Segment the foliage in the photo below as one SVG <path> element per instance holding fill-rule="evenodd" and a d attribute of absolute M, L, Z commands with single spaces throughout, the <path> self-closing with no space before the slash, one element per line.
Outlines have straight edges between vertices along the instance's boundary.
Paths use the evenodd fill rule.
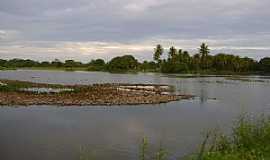
<path fill-rule="evenodd" d="M 158 44 L 155 49 L 154 52 L 153 58 L 155 62 L 156 61 L 159 65 L 161 62 L 161 57 L 164 51 L 163 47 L 159 44 Z"/>
<path fill-rule="evenodd" d="M 96 152 L 92 152 L 81 146 L 80 148 L 79 159 L 80 160 L 96 160 L 95 153 Z"/>
<path fill-rule="evenodd" d="M 26 88 L 30 87 L 29 84 L 22 82 L 12 81 L 14 82 L 7 83 L 3 83 L 6 85 L 0 85 L 0 92 L 8 92 L 17 91 L 22 88 Z"/>
<path fill-rule="evenodd" d="M 56 59 L 55 60 L 51 62 L 52 66 L 57 67 L 62 67 L 64 65 L 60 60 Z"/>
<path fill-rule="evenodd" d="M 246 57 L 242 58 L 238 56 L 226 54 L 221 53 L 216 55 L 210 55 L 210 50 L 207 44 L 203 43 L 198 50 L 198 53 L 192 56 L 191 57 L 187 50 L 186 52 L 179 48 L 178 53 L 176 48 L 172 46 L 168 52 L 168 58 L 162 61 L 161 66 L 161 72 L 168 73 L 185 73 L 189 72 L 192 73 L 196 72 L 203 73 L 235 73 L 240 74 L 238 73 L 261 72 L 270 72 L 270 63 L 268 58 L 265 58 L 260 61 L 260 63 L 250 58 Z"/>
<path fill-rule="evenodd" d="M 202 143 L 198 154 L 194 154 L 186 157 L 183 159 L 190 160 L 270 160 L 270 118 L 266 118 L 263 116 L 256 120 L 252 119 L 247 116 L 241 116 L 232 129 L 231 135 L 225 135 L 216 131 L 207 132 L 205 137 Z M 139 150 L 139 160 L 148 160 L 152 159 L 157 160 L 168 160 L 168 151 L 166 150 L 160 145 L 159 149 L 155 152 L 150 152 L 149 143 L 148 138 L 143 138 Z M 81 148 L 80 159 L 83 160 L 93 159 L 91 152 L 82 150 Z"/>
<path fill-rule="evenodd" d="M 259 160 L 270 159 L 270 119 L 262 116 L 259 120 L 255 121 L 250 119 L 246 116 L 243 117 L 242 116 L 233 129 L 233 132 L 231 136 L 226 136 L 222 134 L 216 135 L 212 143 L 208 144 L 208 150 L 203 152 L 204 153 L 199 154 L 198 158 L 194 158 L 192 159 L 211 160 Z"/>
<path fill-rule="evenodd" d="M 210 57 L 209 56 L 210 50 L 206 44 L 204 43 L 203 42 L 199 49 L 199 52 L 201 56 L 201 68 L 204 69 L 208 69 L 210 61 Z"/>
<path fill-rule="evenodd" d="M 164 148 L 163 149 L 161 145 L 160 147 L 157 153 L 156 152 L 155 160 L 166 160 L 168 155 L 168 153 Z"/>
<path fill-rule="evenodd" d="M 87 70 L 90 71 L 104 71 L 106 68 L 106 64 L 104 60 L 102 59 L 97 59 L 95 60 L 91 60 L 90 64 L 89 62 L 88 65 L 88 66 Z"/>
<path fill-rule="evenodd" d="M 153 57 L 153 61 L 144 61 L 141 63 L 131 55 L 127 55 L 115 57 L 106 63 L 103 59 L 93 59 L 88 63 L 84 63 L 73 60 L 67 60 L 63 62 L 57 58 L 51 62 L 46 61 L 40 62 L 32 60 L 26 59 L 27 60 L 17 58 L 8 60 L 0 59 L 0 70 L 15 68 L 34 68 L 59 69 L 71 71 L 76 70 L 101 71 L 117 72 L 136 71 L 142 71 L 144 72 L 149 71 L 153 72 L 174 73 L 186 73 L 219 74 L 238 74 L 255 73 L 259 73 L 270 74 L 270 57 L 263 58 L 259 61 L 246 57 L 242 57 L 230 54 L 221 53 L 214 55 L 210 55 L 210 49 L 206 43 L 202 43 L 196 54 L 192 55 L 188 52 L 181 49 L 178 49 L 173 46 L 169 48 L 166 59 L 162 59 L 161 57 L 164 53 L 165 49 L 159 43 L 154 50 Z"/>
<path fill-rule="evenodd" d="M 151 71 L 156 71 L 158 67 L 158 64 L 153 61 L 147 62 L 149 61 L 143 61 L 143 63 L 139 64 L 139 70 L 144 72 Z"/>
<path fill-rule="evenodd" d="M 131 70 L 136 70 L 138 65 L 138 61 L 131 55 L 123 55 L 125 56 L 117 57 L 114 58 L 109 62 L 107 67 L 108 71 L 113 72 L 123 72 Z"/>
<path fill-rule="evenodd" d="M 145 160 L 152 159 L 151 155 L 149 155 L 149 146 L 148 148 L 149 144 L 148 139 L 145 137 L 144 137 L 140 146 L 140 155 L 139 159 L 141 160 Z M 160 144 L 160 146 L 157 152 L 153 154 L 155 155 L 154 156 L 153 159 L 156 160 L 166 160 L 168 155 L 167 149 L 166 151 Z"/>
<path fill-rule="evenodd" d="M 146 160 L 147 159 L 146 155 L 147 155 L 148 141 L 146 137 L 144 137 L 142 141 L 142 143 L 140 147 L 140 160 Z"/>
<path fill-rule="evenodd" d="M 266 58 L 261 59 L 259 63 L 260 67 L 260 69 L 264 71 L 265 72 L 266 72 L 270 73 L 270 57 L 266 57 Z"/>
<path fill-rule="evenodd" d="M 68 68 L 79 67 L 83 64 L 81 62 L 77 62 L 73 60 L 66 60 L 64 64 L 65 67 Z"/>
<path fill-rule="evenodd" d="M 188 68 L 186 64 L 184 63 L 178 62 L 166 61 L 168 62 L 164 62 L 161 67 L 161 72 L 166 73 L 186 73 L 188 72 Z"/>

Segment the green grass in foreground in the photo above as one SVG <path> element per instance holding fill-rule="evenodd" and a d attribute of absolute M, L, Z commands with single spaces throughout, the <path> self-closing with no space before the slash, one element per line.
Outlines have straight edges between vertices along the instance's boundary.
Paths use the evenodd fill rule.
<path fill-rule="evenodd" d="M 213 132 L 208 132 L 201 145 L 200 149 L 197 154 L 190 155 L 184 158 L 180 158 L 179 160 L 270 160 L 270 118 L 266 118 L 263 116 L 256 120 L 252 119 L 248 116 L 244 116 L 240 118 L 232 129 L 232 133 L 229 137 L 221 133 Z M 169 156 L 167 150 L 161 147 L 155 152 L 149 152 L 150 148 L 149 147 L 147 138 L 143 138 L 142 142 L 140 146 L 138 160 L 168 160 Z M 97 159 L 89 156 L 81 156 L 79 160 L 90 160 Z M 85 152 L 83 155 L 88 152 Z"/>
<path fill-rule="evenodd" d="M 202 144 L 200 153 L 192 158 L 192 160 L 270 160 L 270 119 L 262 116 L 259 120 L 253 120 L 247 117 L 241 117 L 240 119 L 233 128 L 232 135 L 228 136 L 221 134 L 207 134 L 203 144 Z"/>
<path fill-rule="evenodd" d="M 216 132 L 208 132 L 205 137 L 201 145 L 199 152 L 181 159 L 188 160 L 270 160 L 270 118 L 266 118 L 262 115 L 259 119 L 255 120 L 250 117 L 246 116 L 241 116 L 235 125 L 232 129 L 232 134 L 228 136 L 221 133 Z M 147 151 L 147 141 L 148 140 L 144 139 L 140 151 L 140 156 L 139 160 L 148 160 Z M 159 160 L 168 160 L 168 152 L 162 148 L 161 148 L 152 159 Z"/>
<path fill-rule="evenodd" d="M 201 145 L 199 152 L 181 159 L 188 160 L 270 160 L 270 118 L 266 118 L 263 116 L 256 120 L 252 119 L 248 116 L 244 116 L 240 118 L 232 129 L 232 133 L 229 137 L 221 133 L 213 132 L 208 132 L 204 140 Z M 168 153 L 165 149 L 161 147 L 156 153 L 149 154 L 148 142 L 146 138 L 144 138 L 140 146 L 140 153 L 138 159 L 141 160 L 168 160 Z M 80 160 L 89 160 L 91 159 L 85 158 L 80 158 Z"/>

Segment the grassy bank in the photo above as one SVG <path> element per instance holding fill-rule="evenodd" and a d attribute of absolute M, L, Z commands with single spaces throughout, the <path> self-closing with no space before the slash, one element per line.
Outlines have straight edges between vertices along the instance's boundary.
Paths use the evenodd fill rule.
<path fill-rule="evenodd" d="M 216 131 L 208 132 L 207 133 L 202 143 L 201 143 L 199 151 L 195 154 L 188 156 L 184 158 L 179 158 L 182 160 L 270 160 L 270 118 L 266 118 L 265 116 L 261 116 L 255 120 L 250 116 L 241 116 L 232 128 L 232 131 L 230 135 L 226 135 L 221 132 Z M 167 156 L 162 158 L 162 160 L 168 160 Z"/>
<path fill-rule="evenodd" d="M 270 119 L 262 116 L 262 117 L 256 120 L 252 119 L 248 117 L 241 117 L 232 129 L 232 133 L 229 137 L 221 133 L 219 134 L 214 133 L 210 134 L 210 133 L 206 136 L 205 140 L 201 147 L 201 150 L 198 155 L 190 159 L 197 160 L 266 160 L 270 159 Z"/>
<path fill-rule="evenodd" d="M 16 68 L 12 67 L 4 67 L 0 66 L 0 71 L 3 70 L 16 70 Z"/>
<path fill-rule="evenodd" d="M 50 71 L 88 71 L 88 68 L 86 67 L 75 67 L 71 68 L 63 67 L 25 67 L 21 68 L 17 68 L 17 69 L 28 70 L 43 70 L 47 71 L 45 70 Z"/>
<path fill-rule="evenodd" d="M 232 129 L 231 135 L 225 135 L 221 132 L 213 131 L 215 132 L 208 132 L 205 137 L 197 152 L 194 154 L 184 157 L 176 159 L 179 160 L 270 160 L 270 118 L 266 118 L 263 116 L 255 120 L 247 116 L 241 116 Z M 157 149 L 149 148 L 149 143 L 147 138 L 143 138 L 140 145 L 139 149 L 138 160 L 169 160 L 170 155 L 168 150 L 164 148 L 160 145 Z M 80 153 L 80 157 L 79 160 L 92 160 L 99 159 L 91 155 L 91 152 L 85 150 Z"/>
<path fill-rule="evenodd" d="M 18 70 L 16 69 L 25 70 L 34 70 L 53 71 L 79 71 L 98 72 L 118 73 L 130 73 L 132 74 L 141 72 L 146 73 L 163 73 L 159 70 L 152 69 L 140 70 L 133 69 L 131 70 L 115 70 L 111 71 L 104 69 L 98 69 L 90 67 L 47 67 L 18 67 L 14 68 L 8 67 L 0 67 L 0 70 Z M 270 75 L 262 72 L 238 72 L 226 71 L 206 70 L 199 70 L 197 71 L 190 71 L 175 73 L 164 73 L 167 74 L 193 74 L 198 76 L 199 75 L 203 76 L 208 75 L 240 75 L 244 76 L 253 75 Z"/>

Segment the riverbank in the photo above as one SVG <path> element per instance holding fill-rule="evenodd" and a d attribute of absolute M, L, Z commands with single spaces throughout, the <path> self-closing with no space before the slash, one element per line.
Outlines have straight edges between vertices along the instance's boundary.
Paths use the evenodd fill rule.
<path fill-rule="evenodd" d="M 259 116 L 250 116 L 244 115 L 246 116 L 241 116 L 232 129 L 231 135 L 226 135 L 221 132 L 208 132 L 205 137 L 204 141 L 202 143 L 199 151 L 197 155 L 194 155 L 186 159 L 195 160 L 266 160 L 270 159 L 270 118 L 263 115 Z M 255 119 L 254 117 L 259 117 Z"/>
<path fill-rule="evenodd" d="M 0 71 L 11 70 L 28 70 L 39 71 L 37 70 L 44 71 L 62 71 L 73 72 L 77 71 L 94 72 L 99 72 L 118 73 L 133 73 L 131 74 L 137 73 L 141 73 L 139 72 L 146 73 L 161 73 L 170 75 L 170 74 L 174 75 L 175 74 L 189 74 L 193 76 L 191 77 L 196 77 L 213 75 L 220 76 L 247 76 L 251 75 L 264 76 L 268 76 L 270 75 L 269 73 L 259 72 L 241 72 L 221 71 L 211 71 L 213 70 L 207 71 L 202 71 L 204 70 L 186 72 L 176 73 L 164 73 L 160 71 L 156 70 L 134 70 L 118 71 L 98 70 L 93 70 L 88 68 L 90 67 L 74 67 L 70 68 L 66 67 L 26 67 L 8 68 L 0 67 Z M 183 77 L 184 78 L 187 76 Z"/>
<path fill-rule="evenodd" d="M 178 158 L 184 160 L 270 160 L 270 118 L 262 115 L 254 120 L 254 116 L 248 116 L 244 115 L 246 116 L 241 116 L 232 128 L 232 131 L 230 135 L 227 135 L 220 131 L 215 130 L 207 132 L 199 148 L 198 152 L 184 157 Z M 148 155 L 149 151 L 148 140 L 147 138 L 143 138 L 140 147 L 140 160 L 144 160 L 151 156 Z M 165 160 L 169 159 L 169 154 L 170 152 L 161 146 L 156 152 L 152 153 L 155 158 L 153 159 L 160 159 Z"/>
<path fill-rule="evenodd" d="M 173 90 L 172 86 L 151 84 L 152 85 L 140 84 L 104 84 L 82 85 L 62 85 L 46 84 L 26 82 L 22 81 L 4 80 L 0 80 L 0 105 L 4 106 L 9 105 L 7 106 L 21 105 L 25 106 L 32 105 L 56 105 L 67 106 L 76 105 L 80 106 L 91 105 L 131 105 L 150 104 L 154 104 L 167 103 L 173 101 L 178 101 L 184 99 L 189 99 L 194 97 L 191 95 L 179 95 L 173 94 Z"/>

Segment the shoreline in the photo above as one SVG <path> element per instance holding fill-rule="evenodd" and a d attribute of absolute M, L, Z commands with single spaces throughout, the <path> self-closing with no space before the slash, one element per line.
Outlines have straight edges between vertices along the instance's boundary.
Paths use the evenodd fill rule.
<path fill-rule="evenodd" d="M 22 70 L 22 71 L 26 70 L 33 71 L 53 71 L 72 72 L 82 71 L 85 72 L 101 72 L 110 73 L 114 74 L 115 73 L 123 74 L 146 73 L 170 74 L 189 74 L 203 76 L 208 75 L 227 76 L 238 76 L 236 75 L 243 76 L 270 76 L 270 74 L 269 73 L 259 72 L 242 72 L 222 71 L 201 71 L 203 70 L 179 73 L 168 73 L 159 71 L 155 71 L 149 70 L 150 71 L 131 70 L 115 72 L 111 72 L 106 70 L 87 70 L 87 67 L 75 67 L 71 69 L 63 67 L 19 67 L 16 68 L 10 68 L 0 69 L 0 71 L 18 71 Z"/>
<path fill-rule="evenodd" d="M 71 106 L 95 106 L 100 105 L 104 106 L 123 105 L 132 105 L 153 104 L 157 104 L 166 103 L 174 101 L 179 101 L 185 99 L 191 99 L 195 97 L 192 95 L 178 95 L 173 93 L 173 87 L 168 85 L 148 84 L 128 84 L 108 83 L 104 84 L 82 85 L 60 85 L 40 83 L 35 83 L 22 81 L 8 80 L 0 80 L 1 83 L 0 88 L 0 106 L 20 106 L 43 105 Z"/>

